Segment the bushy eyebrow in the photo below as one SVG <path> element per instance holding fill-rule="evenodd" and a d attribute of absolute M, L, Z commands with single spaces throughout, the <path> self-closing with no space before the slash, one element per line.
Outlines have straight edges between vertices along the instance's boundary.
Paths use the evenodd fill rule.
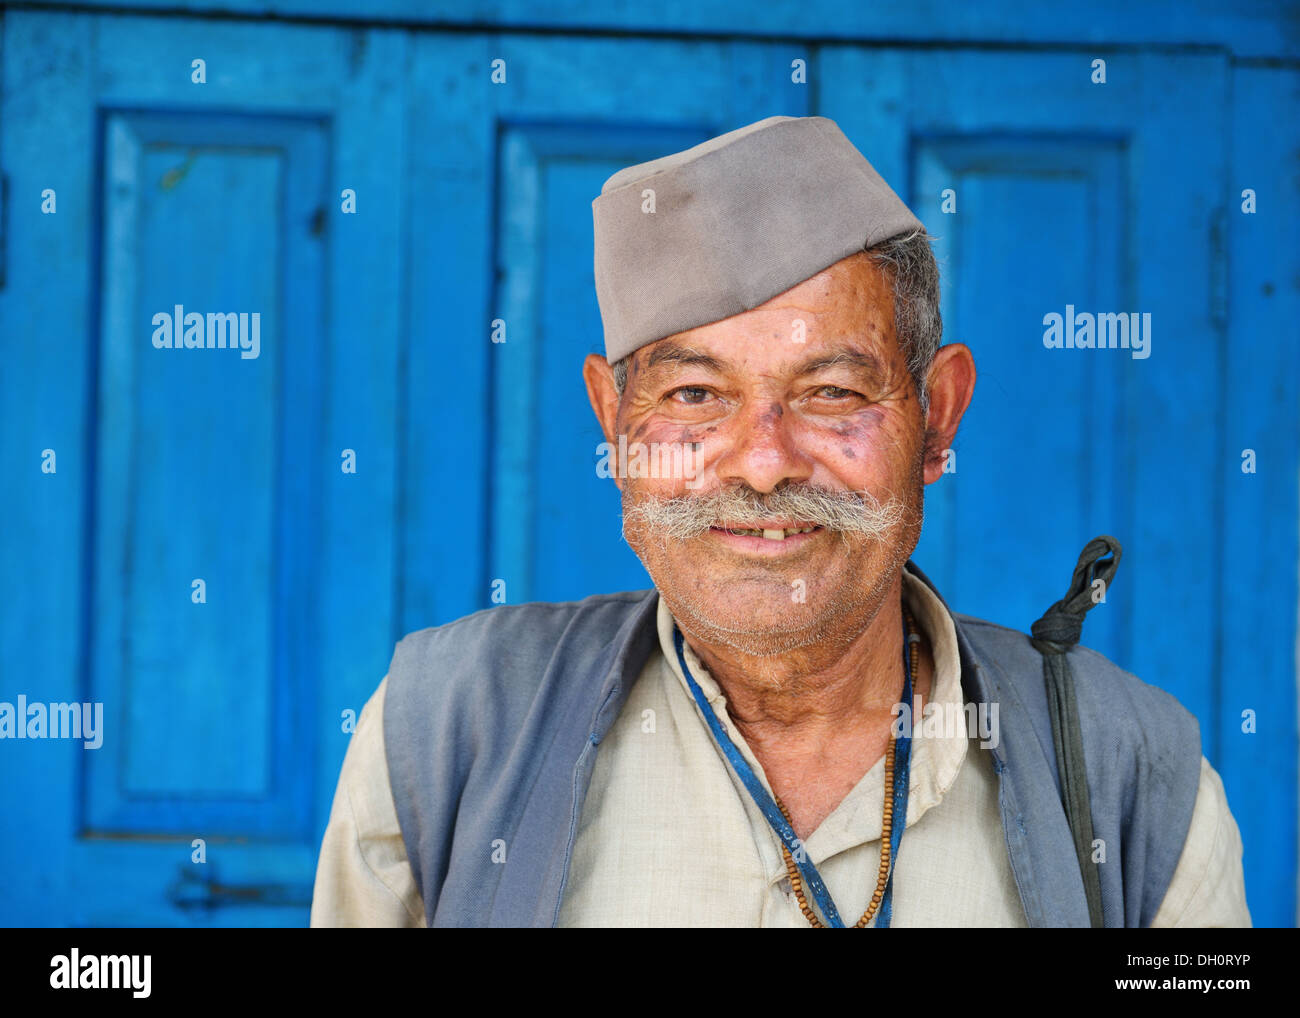
<path fill-rule="evenodd" d="M 843 364 L 856 368 L 867 374 L 872 381 L 881 381 L 889 376 L 887 365 L 877 356 L 854 348 L 842 346 L 794 365 L 794 377 L 803 377 L 825 369 Z M 661 343 L 648 353 L 646 364 L 647 370 L 666 364 L 677 364 L 699 367 L 723 374 L 727 369 L 726 362 L 697 349 L 677 343 Z"/>
<path fill-rule="evenodd" d="M 797 366 L 796 374 L 801 375 L 811 374 L 824 369 L 842 364 L 846 364 L 861 369 L 876 378 L 883 378 L 887 373 L 885 366 L 878 357 L 854 349 L 840 348 L 835 352 L 808 360 Z"/>
<path fill-rule="evenodd" d="M 666 363 L 676 363 L 697 366 L 720 372 L 723 370 L 723 363 L 712 356 L 692 348 L 673 343 L 660 343 L 649 354 L 646 365 L 647 369 Z"/>

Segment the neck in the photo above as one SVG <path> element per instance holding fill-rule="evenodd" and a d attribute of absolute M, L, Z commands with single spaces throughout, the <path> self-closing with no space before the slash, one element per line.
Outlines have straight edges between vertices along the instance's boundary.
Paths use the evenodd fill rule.
<path fill-rule="evenodd" d="M 810 645 L 772 656 L 756 656 L 728 645 L 685 633 L 693 650 L 726 695 L 729 713 L 750 743 L 771 738 L 792 739 L 816 738 L 816 734 L 856 726 L 865 720 L 891 717 L 891 707 L 900 700 L 904 674 L 902 659 L 903 636 L 900 577 L 895 579 L 869 623 L 845 621 L 845 628 Z"/>

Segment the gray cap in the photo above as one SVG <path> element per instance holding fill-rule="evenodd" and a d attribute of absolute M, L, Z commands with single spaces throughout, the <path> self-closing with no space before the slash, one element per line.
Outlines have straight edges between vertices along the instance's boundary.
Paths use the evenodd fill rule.
<path fill-rule="evenodd" d="M 607 359 L 611 364 L 643 346 L 668 336 L 751 310 L 861 249 L 923 226 L 837 126 L 828 118 L 774 116 L 719 136 L 680 152 L 626 168 L 610 176 L 593 202 L 595 284 L 604 327 Z"/>

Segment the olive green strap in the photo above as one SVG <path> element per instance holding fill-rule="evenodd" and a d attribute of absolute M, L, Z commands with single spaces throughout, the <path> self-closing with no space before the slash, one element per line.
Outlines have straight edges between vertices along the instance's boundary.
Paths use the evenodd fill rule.
<path fill-rule="evenodd" d="M 1117 539 L 1104 535 L 1090 541 L 1079 556 L 1068 592 L 1031 626 L 1031 643 L 1043 654 L 1044 675 L 1055 750 L 1061 782 L 1062 802 L 1071 831 L 1085 890 L 1092 928 L 1104 926 L 1099 871 L 1092 860 L 1093 832 L 1084 752 L 1072 672 L 1067 651 L 1079 643 L 1084 617 L 1096 602 L 1093 595 L 1095 581 L 1102 580 L 1104 594 L 1115 574 L 1123 551 Z"/>

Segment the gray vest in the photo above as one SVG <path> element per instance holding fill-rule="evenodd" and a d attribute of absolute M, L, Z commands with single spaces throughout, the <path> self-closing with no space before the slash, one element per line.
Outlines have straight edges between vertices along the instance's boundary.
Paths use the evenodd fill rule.
<path fill-rule="evenodd" d="M 554 926 L 560 911 L 573 844 L 596 753 L 658 640 L 655 590 L 589 597 L 579 602 L 495 607 L 406 637 L 397 645 L 388 674 L 383 727 L 392 792 L 409 860 L 431 926 Z M 1105 862 L 1099 866 L 1105 926 L 1149 926 L 1164 898 L 1190 825 L 1198 785 L 1201 752 L 1198 723 L 1172 696 L 1139 680 L 1091 650 L 1078 646 L 1068 652 L 1076 688 L 1095 838 L 1104 842 Z M 1007 850 L 1026 918 L 1032 927 L 1090 926 L 1082 876 L 1062 804 L 1040 654 L 1020 632 L 954 613 L 966 701 L 999 704 L 1000 742 L 992 752 Z M 909 561 L 907 569 L 933 589 L 929 580 Z"/>

